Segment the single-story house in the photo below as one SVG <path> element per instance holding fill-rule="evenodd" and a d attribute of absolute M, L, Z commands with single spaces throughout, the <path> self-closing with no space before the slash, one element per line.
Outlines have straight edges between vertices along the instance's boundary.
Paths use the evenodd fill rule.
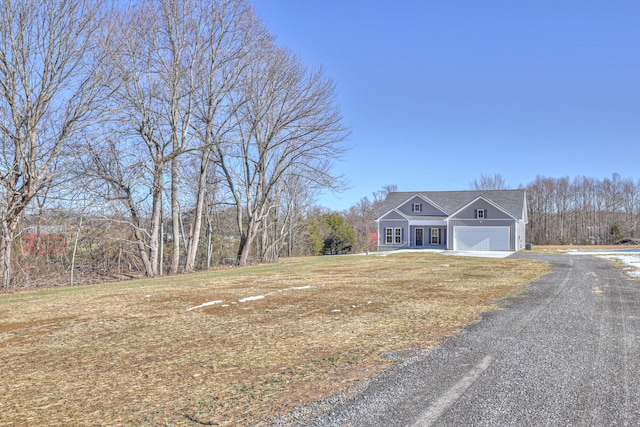
<path fill-rule="evenodd" d="M 527 207 L 525 190 L 488 190 L 417 192 L 390 192 L 382 204 L 376 221 L 378 226 L 378 251 L 412 248 L 487 251 L 517 251 L 525 248 L 526 241 Z"/>

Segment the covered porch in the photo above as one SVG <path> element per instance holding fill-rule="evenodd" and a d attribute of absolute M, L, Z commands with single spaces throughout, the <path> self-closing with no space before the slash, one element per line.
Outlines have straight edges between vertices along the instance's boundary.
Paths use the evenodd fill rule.
<path fill-rule="evenodd" d="M 408 242 L 410 248 L 421 249 L 447 249 L 447 224 L 445 220 L 441 219 L 422 219 L 418 220 L 410 220 L 408 225 L 409 227 L 409 237 Z"/>

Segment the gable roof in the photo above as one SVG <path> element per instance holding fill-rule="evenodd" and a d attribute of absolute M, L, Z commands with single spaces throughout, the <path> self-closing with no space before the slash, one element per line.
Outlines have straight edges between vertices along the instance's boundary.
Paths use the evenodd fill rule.
<path fill-rule="evenodd" d="M 518 189 L 516 190 L 480 190 L 458 191 L 408 192 L 391 192 L 381 205 L 378 214 L 378 218 L 391 210 L 400 206 L 416 195 L 426 198 L 436 204 L 449 215 L 450 215 L 467 205 L 479 197 L 481 197 L 497 205 L 516 219 L 524 219 L 526 202 L 524 189 Z"/>
<path fill-rule="evenodd" d="M 425 194 L 426 193 L 418 193 L 420 194 L 415 194 L 414 198 L 415 197 L 417 197 L 421 199 L 439 211 L 444 212 L 442 213 L 447 213 L 446 209 L 444 209 L 440 206 L 434 201 L 428 198 Z"/>
<path fill-rule="evenodd" d="M 481 195 L 472 200 L 472 201 L 461 207 L 457 210 L 449 215 L 449 218 L 453 218 L 461 212 L 478 201 L 482 200 L 499 210 L 505 213 L 515 219 L 519 219 L 512 215 L 506 210 L 499 205 L 495 203 L 489 199 Z"/>

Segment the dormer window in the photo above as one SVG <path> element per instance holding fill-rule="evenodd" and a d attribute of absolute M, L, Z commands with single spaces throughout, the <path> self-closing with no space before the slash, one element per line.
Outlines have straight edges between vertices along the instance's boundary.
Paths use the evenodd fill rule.
<path fill-rule="evenodd" d="M 422 204 L 420 203 L 414 203 L 413 206 L 413 212 L 420 212 L 422 211 L 421 206 L 422 208 Z"/>
<path fill-rule="evenodd" d="M 476 218 L 480 219 L 484 219 L 486 217 L 484 209 L 478 209 L 477 211 Z"/>

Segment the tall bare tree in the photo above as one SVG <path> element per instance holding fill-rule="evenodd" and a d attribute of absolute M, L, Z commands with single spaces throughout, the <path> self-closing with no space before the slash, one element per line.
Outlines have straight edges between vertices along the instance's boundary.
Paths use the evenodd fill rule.
<path fill-rule="evenodd" d="M 3 287 L 9 286 L 11 281 L 11 250 L 19 220 L 24 210 L 38 193 L 54 182 L 72 153 L 66 152 L 67 144 L 81 128 L 91 123 L 102 96 L 102 52 L 106 38 L 100 37 L 102 12 L 100 2 L 91 0 L 27 0 L 21 1 L 1 0 L 0 5 L 0 170 L 0 181 L 2 196 L 0 211 L 0 266 Z"/>
<path fill-rule="evenodd" d="M 171 151 L 170 155 L 171 169 L 171 212 L 173 236 L 173 248 L 170 268 L 170 272 L 174 274 L 178 272 L 180 259 L 181 210 L 178 191 L 180 178 L 179 163 L 181 155 L 190 149 L 193 136 L 191 125 L 194 113 L 194 91 L 200 86 L 199 63 L 203 60 L 202 53 L 208 41 L 202 36 L 203 22 L 209 17 L 209 13 L 216 13 L 215 8 L 200 10 L 201 3 L 193 0 L 157 0 L 150 4 L 155 4 L 159 11 L 159 29 L 154 40 L 157 52 L 155 52 L 158 75 L 165 89 L 161 92 L 162 118 L 165 125 L 165 131 L 160 133 L 166 140 L 170 141 Z"/>
<path fill-rule="evenodd" d="M 344 150 L 339 144 L 347 135 L 335 102 L 335 88 L 331 80 L 327 79 L 321 70 L 310 71 L 288 52 L 265 42 L 265 46 L 259 50 L 244 75 L 238 97 L 241 106 L 238 111 L 238 126 L 233 138 L 216 146 L 216 159 L 223 173 L 237 206 L 237 225 L 240 232 L 240 241 L 238 253 L 238 265 L 246 264 L 255 238 L 263 221 L 274 206 L 270 203 L 279 182 L 293 171 L 313 186 L 335 187 L 341 184 L 331 172 L 331 164 Z"/>
<path fill-rule="evenodd" d="M 239 103 L 232 103 L 232 91 L 238 87 L 239 80 L 250 59 L 249 52 L 258 41 L 270 38 L 264 28 L 256 19 L 247 3 L 241 0 L 209 0 L 195 3 L 199 5 L 199 12 L 204 18 L 201 24 L 202 49 L 197 72 L 201 79 L 199 85 L 195 88 L 194 101 L 195 115 L 193 123 L 194 132 L 198 142 L 197 153 L 199 157 L 199 172 L 196 177 L 197 189 L 195 205 L 192 222 L 190 228 L 184 272 L 193 271 L 200 239 L 205 204 L 208 174 L 212 168 L 212 157 L 214 153 L 214 146 L 222 141 L 227 133 L 234 127 Z"/>
<path fill-rule="evenodd" d="M 113 105 L 116 112 L 113 116 L 122 135 L 119 144 L 136 147 L 140 144 L 140 149 L 127 151 L 138 153 L 138 164 L 147 169 L 147 183 L 152 201 L 151 218 L 148 242 L 150 268 L 146 275 L 154 276 L 160 273 L 160 236 L 162 224 L 162 210 L 165 181 L 169 181 L 173 249 L 171 257 L 170 272 L 176 273 L 179 267 L 181 242 L 181 209 L 178 191 L 180 178 L 180 157 L 192 147 L 193 136 L 192 125 L 194 111 L 194 93 L 201 83 L 201 77 L 196 70 L 202 58 L 205 40 L 202 35 L 202 21 L 208 17 L 207 11 L 200 10 L 201 2 L 186 0 L 155 0 L 130 6 L 119 13 L 119 24 L 118 43 L 112 51 L 112 59 L 115 71 Z"/>
<path fill-rule="evenodd" d="M 110 100 L 113 110 L 112 118 L 113 131 L 108 133 L 103 143 L 102 152 L 94 148 L 93 158 L 97 175 L 112 187 L 117 197 L 124 202 L 131 216 L 131 221 L 141 258 L 144 262 L 146 275 L 152 277 L 160 274 L 160 238 L 162 222 L 162 202 L 167 162 L 171 161 L 171 142 L 162 131 L 163 93 L 164 87 L 159 75 L 163 68 L 158 62 L 159 54 L 155 38 L 161 24 L 158 11 L 151 2 L 135 6 L 131 5 L 118 11 L 114 18 L 117 22 L 117 41 L 109 52 L 114 72 L 114 78 L 111 83 L 113 94 Z M 150 220 L 150 225 L 144 225 L 140 216 L 144 211 L 138 201 L 151 199 L 151 209 L 146 213 Z M 111 161 L 120 162 L 112 166 Z"/>

